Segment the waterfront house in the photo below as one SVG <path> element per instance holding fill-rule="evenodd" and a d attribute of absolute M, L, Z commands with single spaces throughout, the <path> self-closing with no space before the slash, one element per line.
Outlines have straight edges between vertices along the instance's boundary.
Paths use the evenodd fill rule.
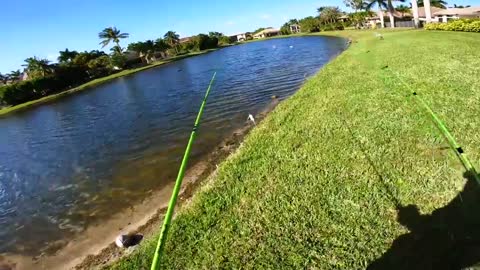
<path fill-rule="evenodd" d="M 276 29 L 271 28 L 267 28 L 253 35 L 254 40 L 255 39 L 259 39 L 269 37 L 276 36 L 280 34 L 280 31 Z"/>
<path fill-rule="evenodd" d="M 457 8 L 450 8 L 438 10 L 434 12 L 432 12 L 432 21 L 441 22 L 448 22 L 449 20 L 456 19 L 469 19 L 480 18 L 480 8 L 478 5 L 477 7 Z"/>
<path fill-rule="evenodd" d="M 297 33 L 301 32 L 301 30 L 300 25 L 296 24 L 292 24 L 291 23 L 290 28 L 291 33 Z"/>
<path fill-rule="evenodd" d="M 245 41 L 247 40 L 247 36 L 249 33 L 247 32 L 245 33 L 241 33 L 231 36 L 231 40 L 233 40 L 235 42 L 240 42 Z"/>

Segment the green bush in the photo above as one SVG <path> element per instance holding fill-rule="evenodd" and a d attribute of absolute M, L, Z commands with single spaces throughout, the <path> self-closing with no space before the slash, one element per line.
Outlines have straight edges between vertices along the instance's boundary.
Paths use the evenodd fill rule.
<path fill-rule="evenodd" d="M 47 76 L 19 82 L 0 87 L 0 96 L 3 102 L 10 105 L 15 105 L 46 96 L 50 94 L 56 93 L 75 86 L 85 82 L 92 78 L 83 67 L 71 66 L 58 66 L 55 73 Z M 102 76 L 109 75 L 107 74 L 99 74 Z"/>
<path fill-rule="evenodd" d="M 425 25 L 424 28 L 427 30 L 436 30 L 453 31 L 474 32 L 480 32 L 480 19 L 461 19 L 457 20 L 453 20 L 446 23 L 430 23 Z"/>
<path fill-rule="evenodd" d="M 343 23 L 339 22 L 335 22 L 337 23 L 331 23 L 323 25 L 321 28 L 322 31 L 331 31 L 340 30 L 344 30 L 344 26 Z"/>

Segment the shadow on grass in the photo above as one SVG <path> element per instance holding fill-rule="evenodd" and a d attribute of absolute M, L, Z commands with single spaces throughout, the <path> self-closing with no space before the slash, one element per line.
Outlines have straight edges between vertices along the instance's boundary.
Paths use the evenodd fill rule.
<path fill-rule="evenodd" d="M 447 205 L 434 211 L 429 215 L 422 215 L 416 205 L 403 206 L 398 199 L 396 189 L 388 183 L 362 143 L 357 137 L 351 127 L 345 121 L 346 126 L 355 142 L 362 152 L 366 160 L 374 170 L 385 189 L 386 194 L 396 207 L 398 222 L 409 229 L 409 233 L 402 235 L 395 239 L 390 248 L 379 258 L 370 264 L 367 269 L 371 270 L 384 269 L 406 269 L 420 269 L 424 270 L 431 269 L 480 269 L 480 187 L 475 178 L 474 172 L 465 172 L 466 183 L 462 191 Z"/>
<path fill-rule="evenodd" d="M 471 173 L 465 173 L 466 183 L 463 190 L 446 206 L 436 210 L 430 215 L 420 215 L 417 205 L 397 206 L 397 221 L 406 227 L 411 231 L 395 239 L 390 249 L 374 262 L 369 265 L 367 269 L 480 269 L 480 213 L 480 188 Z"/>

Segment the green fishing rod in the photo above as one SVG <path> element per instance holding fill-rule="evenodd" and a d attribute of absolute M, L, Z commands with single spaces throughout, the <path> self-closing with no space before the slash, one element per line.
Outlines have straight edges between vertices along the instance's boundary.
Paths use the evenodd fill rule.
<path fill-rule="evenodd" d="M 467 156 L 462 148 L 457 142 L 443 121 L 439 118 L 425 101 L 419 96 L 417 92 L 412 89 L 397 73 L 392 70 L 388 69 L 395 76 L 399 79 L 401 83 L 407 87 L 411 92 L 414 97 L 427 112 L 431 116 L 433 121 L 442 134 L 446 139 L 452 149 L 460 160 L 467 172 L 471 173 L 476 182 L 480 185 L 480 178 L 477 171 L 472 163 Z"/>
<path fill-rule="evenodd" d="M 189 139 L 178 173 L 175 184 L 168 206 L 167 211 L 165 215 L 159 238 L 157 244 L 153 260 L 151 266 L 151 270 L 157 270 L 159 266 L 160 258 L 161 258 L 166 241 L 168 232 L 176 203 L 181 186 L 189 158 L 193 142 L 196 137 L 196 132 L 199 126 L 201 117 L 208 97 L 216 75 L 216 72 L 214 72 L 207 89 L 195 121 L 194 126 Z"/>

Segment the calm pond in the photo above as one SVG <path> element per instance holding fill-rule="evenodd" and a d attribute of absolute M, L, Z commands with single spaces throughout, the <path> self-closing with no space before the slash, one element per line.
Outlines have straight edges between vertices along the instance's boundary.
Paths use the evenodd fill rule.
<path fill-rule="evenodd" d="M 89 90 L 0 119 L 0 253 L 6 252 L 27 255 L 38 255 L 48 244 L 81 232 L 90 225 L 109 217 L 114 213 L 133 205 L 146 196 L 146 192 L 160 189 L 174 179 L 199 106 L 213 72 L 217 70 L 217 78 L 209 98 L 197 139 L 193 148 L 190 166 L 211 151 L 228 135 L 245 125 L 248 114 L 257 114 L 270 103 L 272 94 L 284 99 L 297 91 L 307 77 L 315 73 L 327 62 L 346 48 L 346 40 L 332 37 L 298 37 L 255 42 L 226 48 L 208 54 L 186 59 L 115 80 Z"/>

